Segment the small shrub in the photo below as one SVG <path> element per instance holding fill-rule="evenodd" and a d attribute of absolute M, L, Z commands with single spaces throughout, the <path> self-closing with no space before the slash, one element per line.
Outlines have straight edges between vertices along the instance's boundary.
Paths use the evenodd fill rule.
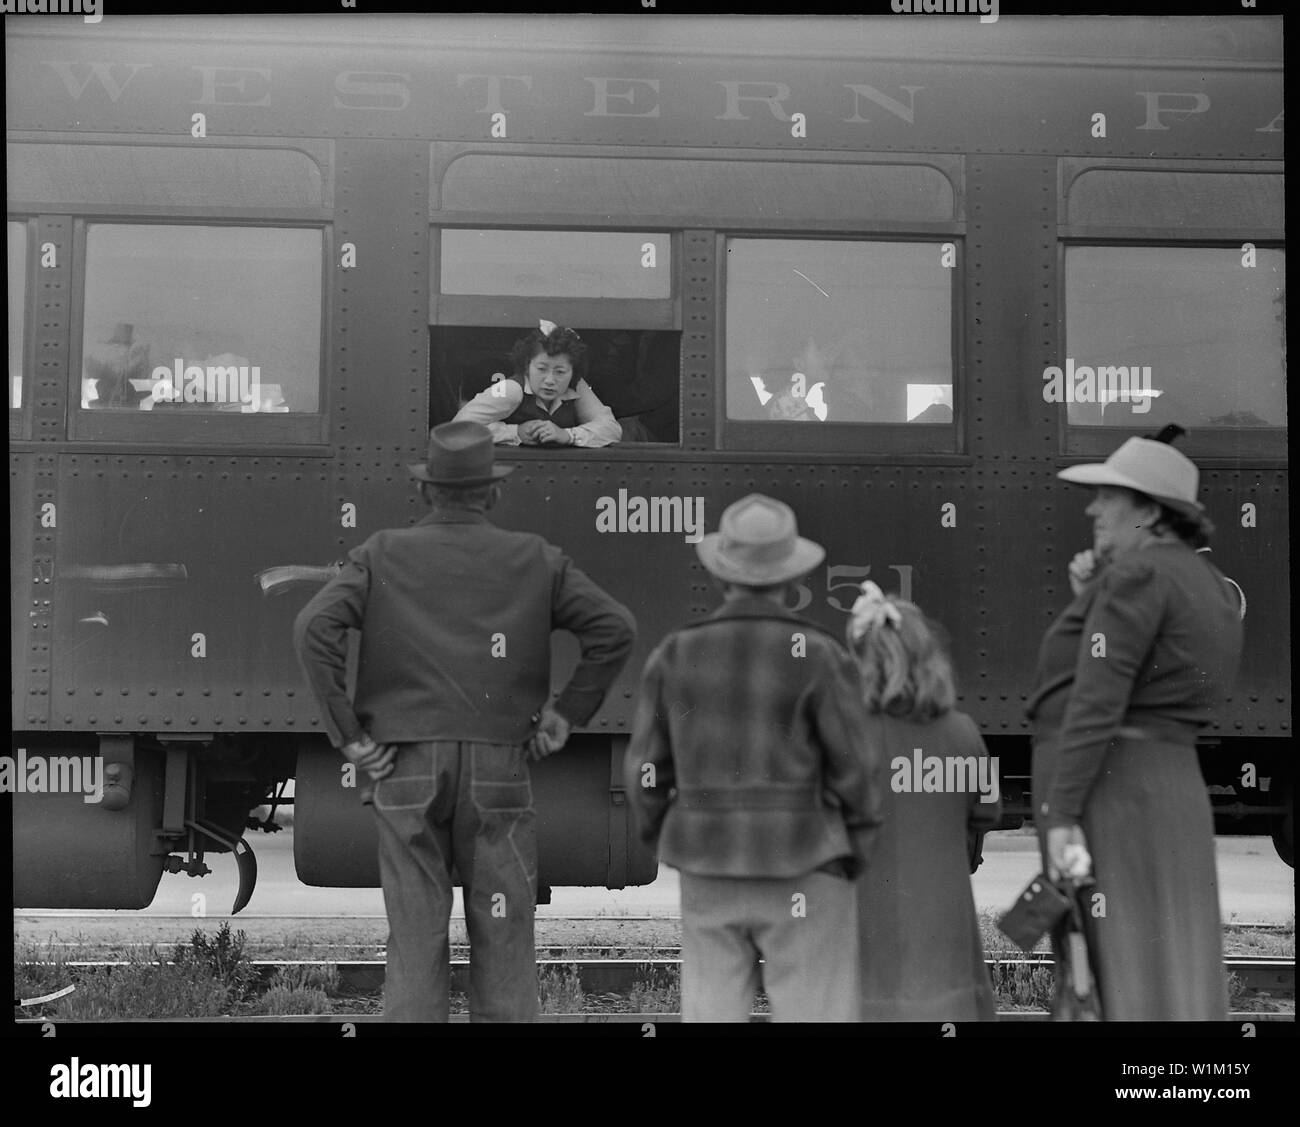
<path fill-rule="evenodd" d="M 540 1013 L 580 1013 L 583 1009 L 584 995 L 576 965 L 557 968 L 545 968 L 539 975 L 538 981 L 540 1001 Z"/>

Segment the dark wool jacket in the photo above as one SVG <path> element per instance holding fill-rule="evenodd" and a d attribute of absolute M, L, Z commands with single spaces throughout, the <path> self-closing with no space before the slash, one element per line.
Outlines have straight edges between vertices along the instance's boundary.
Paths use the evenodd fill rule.
<path fill-rule="evenodd" d="M 1179 540 L 1156 540 L 1115 557 L 1090 582 L 1047 631 L 1040 650 L 1036 690 L 1027 707 L 1038 736 L 1058 740 L 1061 762 L 1048 795 L 1034 796 L 1042 823 L 1078 823 L 1088 794 L 1102 766 L 1108 744 L 1122 726 L 1155 737 L 1193 743 L 1199 729 L 1211 721 L 1215 707 L 1232 690 L 1244 643 L 1237 592 L 1212 562 Z"/>
<path fill-rule="evenodd" d="M 868 854 L 878 823 L 886 778 L 878 749 L 863 742 L 866 719 L 856 668 L 844 647 L 831 634 L 762 598 L 749 597 L 724 604 L 710 619 L 670 634 L 650 656 L 644 671 L 633 734 L 625 757 L 625 783 L 642 838 L 658 845 L 660 861 L 695 875 L 770 878 L 798 876 L 839 860 L 853 873 Z"/>
<path fill-rule="evenodd" d="M 555 708 L 576 726 L 588 722 L 630 655 L 636 630 L 632 615 L 539 535 L 496 528 L 481 513 L 433 512 L 412 527 L 380 531 L 350 553 L 342 572 L 309 602 L 295 622 L 295 645 L 331 739 L 337 747 L 360 738 L 363 728 L 378 743 L 444 739 L 519 744 L 535 729 L 532 718 L 546 702 L 550 686 L 551 631 L 564 628 L 578 637 L 582 657 Z M 361 631 L 355 700 L 349 700 L 346 688 L 347 629 Z"/>

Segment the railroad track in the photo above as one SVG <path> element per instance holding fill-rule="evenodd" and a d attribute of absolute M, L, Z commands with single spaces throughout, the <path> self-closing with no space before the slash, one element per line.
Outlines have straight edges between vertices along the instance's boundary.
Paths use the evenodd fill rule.
<path fill-rule="evenodd" d="M 680 974 L 680 957 L 654 958 L 595 957 L 578 955 L 569 949 L 543 951 L 537 961 L 538 972 L 574 977 L 585 994 L 628 994 L 639 983 L 661 983 L 675 979 Z M 250 960 L 263 981 L 269 981 L 280 971 L 290 968 L 336 974 L 340 989 L 357 994 L 382 992 L 386 968 L 383 960 Z M 1294 958 L 1285 957 L 1225 958 L 1225 971 L 1238 977 L 1246 988 L 1259 991 L 1294 993 Z M 1022 958 L 984 960 L 993 977 L 1052 968 L 1051 956 L 1034 956 Z M 453 993 L 467 990 L 469 961 L 453 949 L 450 980 Z M 128 966 L 127 960 L 81 960 L 62 964 L 72 970 Z"/>

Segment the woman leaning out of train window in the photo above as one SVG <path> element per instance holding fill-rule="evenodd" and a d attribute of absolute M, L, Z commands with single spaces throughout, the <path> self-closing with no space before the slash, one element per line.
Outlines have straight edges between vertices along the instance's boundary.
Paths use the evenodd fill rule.
<path fill-rule="evenodd" d="M 1046 633 L 1040 650 L 1037 687 L 1027 708 L 1034 723 L 1032 790 L 1045 869 L 1054 879 L 1095 877 L 1086 897 L 1084 919 L 1104 1020 L 1227 1020 L 1211 807 L 1198 765 L 1194 739 L 1223 695 L 1231 692 L 1242 650 L 1242 629 L 1236 592 L 1201 549 L 1213 529 L 1197 499 L 1198 472 L 1194 464 L 1167 442 L 1182 429 L 1170 426 L 1157 438 L 1129 438 L 1105 463 L 1072 466 L 1057 475 L 1067 481 L 1097 488 L 1085 512 L 1093 521 L 1094 547 L 1075 556 L 1068 569 L 1074 599 Z"/>
<path fill-rule="evenodd" d="M 946 1022 L 993 1020 L 994 1003 L 983 954 L 969 874 L 978 866 L 983 834 L 999 822 L 1001 806 L 996 760 L 990 758 L 974 720 L 956 709 L 951 663 L 933 625 L 913 603 L 884 596 L 876 584 L 867 581 L 850 615 L 846 638 L 858 664 L 870 724 L 861 738 L 878 746 L 891 775 L 885 794 L 884 824 L 858 889 L 861 1014 L 862 1020 Z"/>
<path fill-rule="evenodd" d="M 542 320 L 538 328 L 516 342 L 510 354 L 515 378 L 501 378 L 462 407 L 455 417 L 455 421 L 469 420 L 487 425 L 496 444 L 603 447 L 618 441 L 623 431 L 610 409 L 602 403 L 586 381 L 587 348 L 575 331 Z"/>

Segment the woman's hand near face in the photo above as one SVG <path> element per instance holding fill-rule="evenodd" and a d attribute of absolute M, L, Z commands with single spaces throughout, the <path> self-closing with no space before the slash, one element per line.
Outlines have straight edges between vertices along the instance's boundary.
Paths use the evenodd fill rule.
<path fill-rule="evenodd" d="M 1095 573 L 1100 561 L 1098 556 L 1091 548 L 1075 554 L 1068 566 L 1069 581 L 1073 594 L 1078 596 Z"/>

